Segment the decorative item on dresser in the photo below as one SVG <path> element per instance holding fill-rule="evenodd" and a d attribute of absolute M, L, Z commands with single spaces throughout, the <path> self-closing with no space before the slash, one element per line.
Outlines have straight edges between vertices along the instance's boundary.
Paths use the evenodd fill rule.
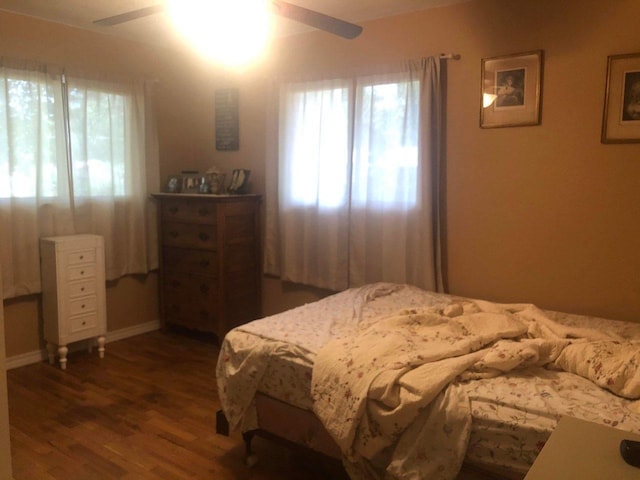
<path fill-rule="evenodd" d="M 257 195 L 215 195 L 161 194 L 152 195 L 160 202 L 159 217 L 161 248 L 161 315 L 165 325 L 173 325 L 215 334 L 220 341 L 227 331 L 236 326 L 261 316 L 260 218 L 259 213 L 261 197 Z"/>
<path fill-rule="evenodd" d="M 93 338 L 97 341 L 100 358 L 104 357 L 106 326 L 106 292 L 103 237 L 95 235 L 71 235 L 40 238 L 41 269 L 43 300 L 44 336 L 47 343 L 50 364 L 54 363 L 56 345 L 61 369 L 66 369 L 68 348 L 70 343 Z"/>

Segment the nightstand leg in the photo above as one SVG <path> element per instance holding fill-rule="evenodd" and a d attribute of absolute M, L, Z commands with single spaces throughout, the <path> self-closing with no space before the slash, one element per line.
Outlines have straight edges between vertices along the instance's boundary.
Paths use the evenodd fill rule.
<path fill-rule="evenodd" d="M 62 345 L 63 346 L 59 346 L 58 351 L 60 366 L 62 370 L 66 370 L 67 358 L 68 349 L 66 346 Z"/>
<path fill-rule="evenodd" d="M 55 362 L 56 345 L 52 343 L 48 342 L 46 347 L 47 347 L 48 358 L 49 364 L 53 365 Z"/>
<path fill-rule="evenodd" d="M 97 338 L 98 347 L 99 355 L 100 358 L 104 358 L 105 348 L 105 337 L 103 336 L 101 336 Z"/>

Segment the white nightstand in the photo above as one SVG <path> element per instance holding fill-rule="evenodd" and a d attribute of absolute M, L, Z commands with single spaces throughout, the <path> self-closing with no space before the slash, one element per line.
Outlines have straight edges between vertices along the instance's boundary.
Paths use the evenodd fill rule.
<path fill-rule="evenodd" d="M 92 338 L 96 338 L 100 357 L 104 356 L 104 349 L 106 329 L 106 291 L 103 237 L 95 235 L 73 235 L 40 238 L 41 271 L 43 298 L 44 337 L 47 342 L 49 361 L 53 365 L 57 350 L 61 369 L 66 369 L 68 346 L 71 343 Z"/>
<path fill-rule="evenodd" d="M 627 464 L 621 457 L 619 446 L 622 439 L 640 440 L 640 435 L 582 420 L 571 417 L 563 417 L 545 445 L 527 474 L 524 480 L 565 480 L 569 479 L 592 480 L 640 480 L 640 469 Z"/>

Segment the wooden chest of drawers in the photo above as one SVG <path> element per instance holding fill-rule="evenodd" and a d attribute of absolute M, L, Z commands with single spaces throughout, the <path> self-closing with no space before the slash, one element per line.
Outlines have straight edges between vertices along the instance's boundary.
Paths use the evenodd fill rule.
<path fill-rule="evenodd" d="M 57 348 L 61 369 L 66 369 L 68 344 L 82 340 L 93 338 L 97 340 L 100 357 L 104 357 L 104 350 L 106 327 L 106 292 L 103 237 L 95 235 L 71 235 L 40 238 L 41 269 L 43 300 L 44 336 L 47 343 L 50 364 L 54 362 Z"/>
<path fill-rule="evenodd" d="M 154 194 L 159 203 L 159 220 L 161 251 L 161 277 L 160 281 L 161 315 L 165 325 L 176 325 L 199 331 L 214 333 L 220 341 L 226 332 L 236 326 L 261 316 L 260 195 L 235 195 L 225 196 L 182 194 Z"/>

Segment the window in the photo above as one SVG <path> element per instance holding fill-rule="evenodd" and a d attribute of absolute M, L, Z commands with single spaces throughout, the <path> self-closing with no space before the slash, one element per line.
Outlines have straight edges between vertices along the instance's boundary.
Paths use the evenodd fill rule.
<path fill-rule="evenodd" d="M 115 92 L 103 91 L 96 88 L 83 88 L 72 81 L 69 86 L 68 97 L 69 125 L 74 191 L 75 196 L 92 197 L 108 196 L 123 197 L 131 192 L 131 185 L 127 185 L 127 145 L 128 137 L 127 126 L 131 100 L 129 96 Z"/>
<path fill-rule="evenodd" d="M 284 149 L 287 155 L 284 166 L 290 173 L 291 181 L 284 193 L 292 206 L 304 206 L 317 205 L 322 208 L 337 208 L 347 203 L 348 187 L 350 89 L 343 80 L 328 83 L 292 85 L 290 91 L 283 96 L 284 111 L 282 131 L 286 134 L 286 145 Z"/>
<path fill-rule="evenodd" d="M 315 82 L 291 85 L 283 93 L 282 132 L 284 132 L 282 168 L 289 173 L 284 187 L 287 204 L 293 207 L 315 205 L 325 209 L 340 208 L 350 203 L 357 208 L 372 202 L 384 207 L 409 208 L 417 203 L 417 191 L 419 100 L 418 92 L 419 82 L 402 80 L 377 83 L 371 78 L 358 79 L 354 87 L 350 81 Z"/>
<path fill-rule="evenodd" d="M 417 201 L 418 167 L 419 105 L 419 82 L 414 80 L 400 80 L 375 84 L 372 80 L 366 79 L 358 82 L 354 142 L 354 162 L 352 178 L 352 206 L 362 207 L 371 202 L 381 208 L 396 208 L 402 210 L 415 207 Z"/>
<path fill-rule="evenodd" d="M 107 278 L 112 279 L 128 273 L 145 273 L 156 266 L 155 251 L 152 246 L 154 229 L 149 230 L 147 177 L 155 178 L 157 167 L 157 152 L 146 135 L 154 129 L 146 94 L 146 82 L 98 80 L 48 71 L 48 67 L 29 65 L 5 65 L 0 58 L 0 229 L 3 233 L 3 247 L 0 251 L 0 261 L 3 265 L 4 298 L 40 292 L 39 252 L 39 238 L 45 236 L 92 233 L 104 236 Z"/>
<path fill-rule="evenodd" d="M 68 174 L 69 164 L 72 174 L 74 195 L 82 197 L 118 196 L 122 197 L 132 193 L 132 185 L 127 183 L 128 173 L 128 126 L 132 124 L 130 117 L 132 99 L 130 95 L 93 86 L 90 81 L 73 80 L 67 85 L 62 76 L 55 82 L 39 83 L 28 79 L 29 74 L 17 71 L 5 79 L 5 92 L 0 97 L 0 121 L 7 135 L 0 136 L 0 165 L 1 177 L 0 189 L 2 197 L 34 197 L 38 195 L 49 197 L 67 194 L 65 187 L 66 180 L 59 178 Z M 66 143 L 65 134 L 68 132 L 70 149 L 63 147 L 63 155 L 60 147 Z"/>
<path fill-rule="evenodd" d="M 267 192 L 277 194 L 277 211 L 272 211 L 267 203 L 267 229 L 265 251 L 265 270 L 285 280 L 335 290 L 377 281 L 409 283 L 436 290 L 435 239 L 434 171 L 439 150 L 439 59 L 431 58 L 410 63 L 389 73 L 328 80 L 284 83 L 280 85 L 278 130 L 273 152 L 277 152 L 277 177 L 269 181 L 269 166 L 267 173 Z"/>
<path fill-rule="evenodd" d="M 34 74 L 18 71 L 8 71 L 4 79 L 4 84 L 0 96 L 0 131 L 5 132 L 0 138 L 0 197 L 35 197 L 37 193 L 48 197 L 57 196 L 60 176 L 65 174 L 60 168 L 60 161 L 64 162 L 65 158 L 60 158 L 60 147 L 64 145 L 64 138 L 60 129 L 63 119 L 57 106 L 62 102 L 61 90 L 49 82 L 50 78 L 43 74 L 42 79 L 34 78 Z"/>

